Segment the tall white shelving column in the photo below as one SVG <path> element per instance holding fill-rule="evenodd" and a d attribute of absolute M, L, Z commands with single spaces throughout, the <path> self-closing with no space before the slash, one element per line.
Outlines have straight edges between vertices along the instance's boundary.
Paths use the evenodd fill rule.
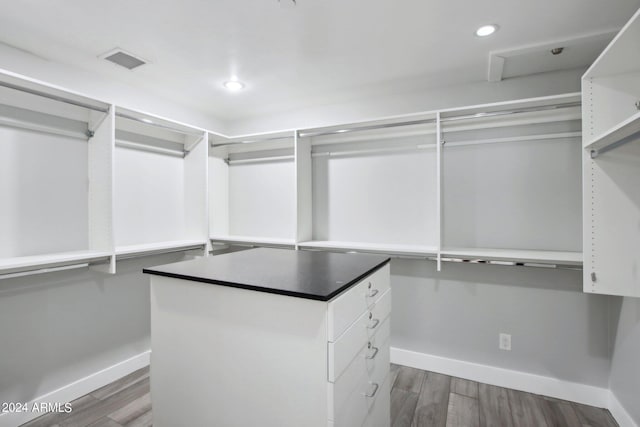
<path fill-rule="evenodd" d="M 89 215 L 89 249 L 95 251 L 107 251 L 112 254 L 109 264 L 100 264 L 90 266 L 94 270 L 114 274 L 116 267 L 113 219 L 114 163 L 115 123 L 115 107 L 111 105 L 107 114 L 91 111 L 89 118 L 89 129 L 93 134 L 88 143 Z"/>
<path fill-rule="evenodd" d="M 299 133 L 296 129 L 295 134 L 295 153 L 296 205 L 296 249 L 299 249 L 299 243 L 312 240 L 312 170 L 311 141 L 310 137 L 303 138 L 299 137 Z"/>
<path fill-rule="evenodd" d="M 437 184 L 436 195 L 436 216 L 437 236 L 436 240 L 437 250 L 436 256 L 437 258 L 437 271 L 441 271 L 442 263 L 441 257 L 442 247 L 442 237 L 443 233 L 442 220 L 442 196 L 443 190 L 442 167 L 442 149 L 443 141 L 441 129 L 441 116 L 439 112 L 436 115 L 436 155 L 437 159 L 436 172 L 437 175 L 436 180 Z"/>
<path fill-rule="evenodd" d="M 640 37 L 640 11 L 639 9 L 589 69 L 582 78 L 583 115 L 583 198 L 584 292 L 640 298 L 640 226 L 640 85 L 640 57 L 638 53 L 638 41 Z"/>
<path fill-rule="evenodd" d="M 202 241 L 206 242 L 202 255 L 208 255 L 210 250 L 211 245 L 208 232 L 209 228 L 208 201 L 208 137 L 207 132 L 203 131 L 201 136 L 187 135 L 185 147 L 188 152 L 184 159 L 185 164 L 184 167 L 184 212 L 186 236 L 191 240 Z"/>

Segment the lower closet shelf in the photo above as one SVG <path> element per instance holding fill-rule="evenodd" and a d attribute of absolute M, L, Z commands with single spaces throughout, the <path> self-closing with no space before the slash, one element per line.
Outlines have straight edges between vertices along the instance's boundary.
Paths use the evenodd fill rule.
<path fill-rule="evenodd" d="M 198 240 L 181 240 L 179 241 L 171 241 L 133 245 L 121 246 L 115 247 L 116 259 L 124 259 L 150 255 L 198 249 L 202 249 L 206 246 L 206 242 Z"/>
<path fill-rule="evenodd" d="M 295 240 L 286 238 L 264 237 L 248 236 L 226 235 L 225 236 L 219 235 L 209 236 L 212 242 L 231 245 L 250 246 L 265 246 L 285 248 L 295 248 Z"/>
<path fill-rule="evenodd" d="M 582 266 L 583 256 L 581 252 L 532 250 L 506 249 L 478 248 L 444 248 L 441 253 L 442 258 L 457 258 L 467 260 L 476 260 L 497 261 L 539 264 L 549 264 L 571 266 Z"/>
<path fill-rule="evenodd" d="M 386 244 L 372 243 L 350 242 L 338 241 L 307 241 L 299 244 L 300 249 L 315 249 L 330 250 L 342 252 L 354 252 L 377 253 L 390 255 L 416 257 L 431 257 L 436 256 L 437 250 L 435 247 L 419 245 Z"/>
<path fill-rule="evenodd" d="M 3 275 L 11 275 L 19 273 L 70 266 L 81 264 L 86 264 L 102 262 L 107 262 L 111 256 L 111 252 L 86 250 L 80 251 L 67 252 L 8 258 L 0 259 L 0 278 Z"/>

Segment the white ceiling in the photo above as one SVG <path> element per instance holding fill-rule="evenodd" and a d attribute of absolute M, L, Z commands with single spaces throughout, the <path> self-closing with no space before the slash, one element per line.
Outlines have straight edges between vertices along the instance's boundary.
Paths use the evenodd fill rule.
<path fill-rule="evenodd" d="M 105 1 L 69 0 L 19 0 L 0 3 L 0 41 L 58 62 L 74 65 L 106 76 L 115 80 L 145 88 L 174 101 L 200 109 L 220 119 L 229 120 L 294 109 L 309 105 L 335 103 L 366 96 L 487 80 L 488 52 L 550 42 L 620 28 L 640 5 L 639 0 L 299 0 L 296 7 L 284 7 L 276 0 L 113 0 Z M 117 46 L 148 60 L 150 64 L 129 72 L 97 57 Z M 221 83 L 235 73 L 248 87 L 240 93 L 227 93 Z M 501 29 L 486 40 L 475 37 L 474 30 L 484 23 L 498 23 Z"/>

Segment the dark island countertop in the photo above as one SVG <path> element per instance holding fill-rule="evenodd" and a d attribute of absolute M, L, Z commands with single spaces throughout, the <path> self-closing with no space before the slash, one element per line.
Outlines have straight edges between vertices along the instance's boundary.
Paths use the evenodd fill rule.
<path fill-rule="evenodd" d="M 351 254 L 311 251 L 300 251 L 285 249 L 259 248 L 207 257 L 144 269 L 144 273 L 192 281 L 239 288 L 323 301 L 328 301 L 386 264 L 389 260 L 387 256 L 364 254 Z"/>

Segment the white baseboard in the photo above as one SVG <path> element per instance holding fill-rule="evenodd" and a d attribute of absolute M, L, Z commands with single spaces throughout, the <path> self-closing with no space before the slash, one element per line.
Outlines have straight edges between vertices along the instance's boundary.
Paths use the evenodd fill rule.
<path fill-rule="evenodd" d="M 572 401 L 602 408 L 608 408 L 610 401 L 610 393 L 608 389 L 548 377 L 469 362 L 442 357 L 391 347 L 391 362 L 393 363 L 471 380 L 488 384 Z"/>
<path fill-rule="evenodd" d="M 618 423 L 620 427 L 638 427 L 638 426 L 630 415 L 618 400 L 614 393 L 610 391 L 610 400 L 608 408 L 615 419 Z"/>
<path fill-rule="evenodd" d="M 65 403 L 70 402 L 95 390 L 150 364 L 150 351 L 146 351 L 135 356 L 76 381 L 51 392 L 42 395 L 28 403 L 28 407 L 32 408 L 35 403 L 42 402 L 56 402 Z M 0 414 L 0 427 L 15 427 L 45 414 L 38 412 L 22 412 L 20 413 L 8 413 Z"/>

